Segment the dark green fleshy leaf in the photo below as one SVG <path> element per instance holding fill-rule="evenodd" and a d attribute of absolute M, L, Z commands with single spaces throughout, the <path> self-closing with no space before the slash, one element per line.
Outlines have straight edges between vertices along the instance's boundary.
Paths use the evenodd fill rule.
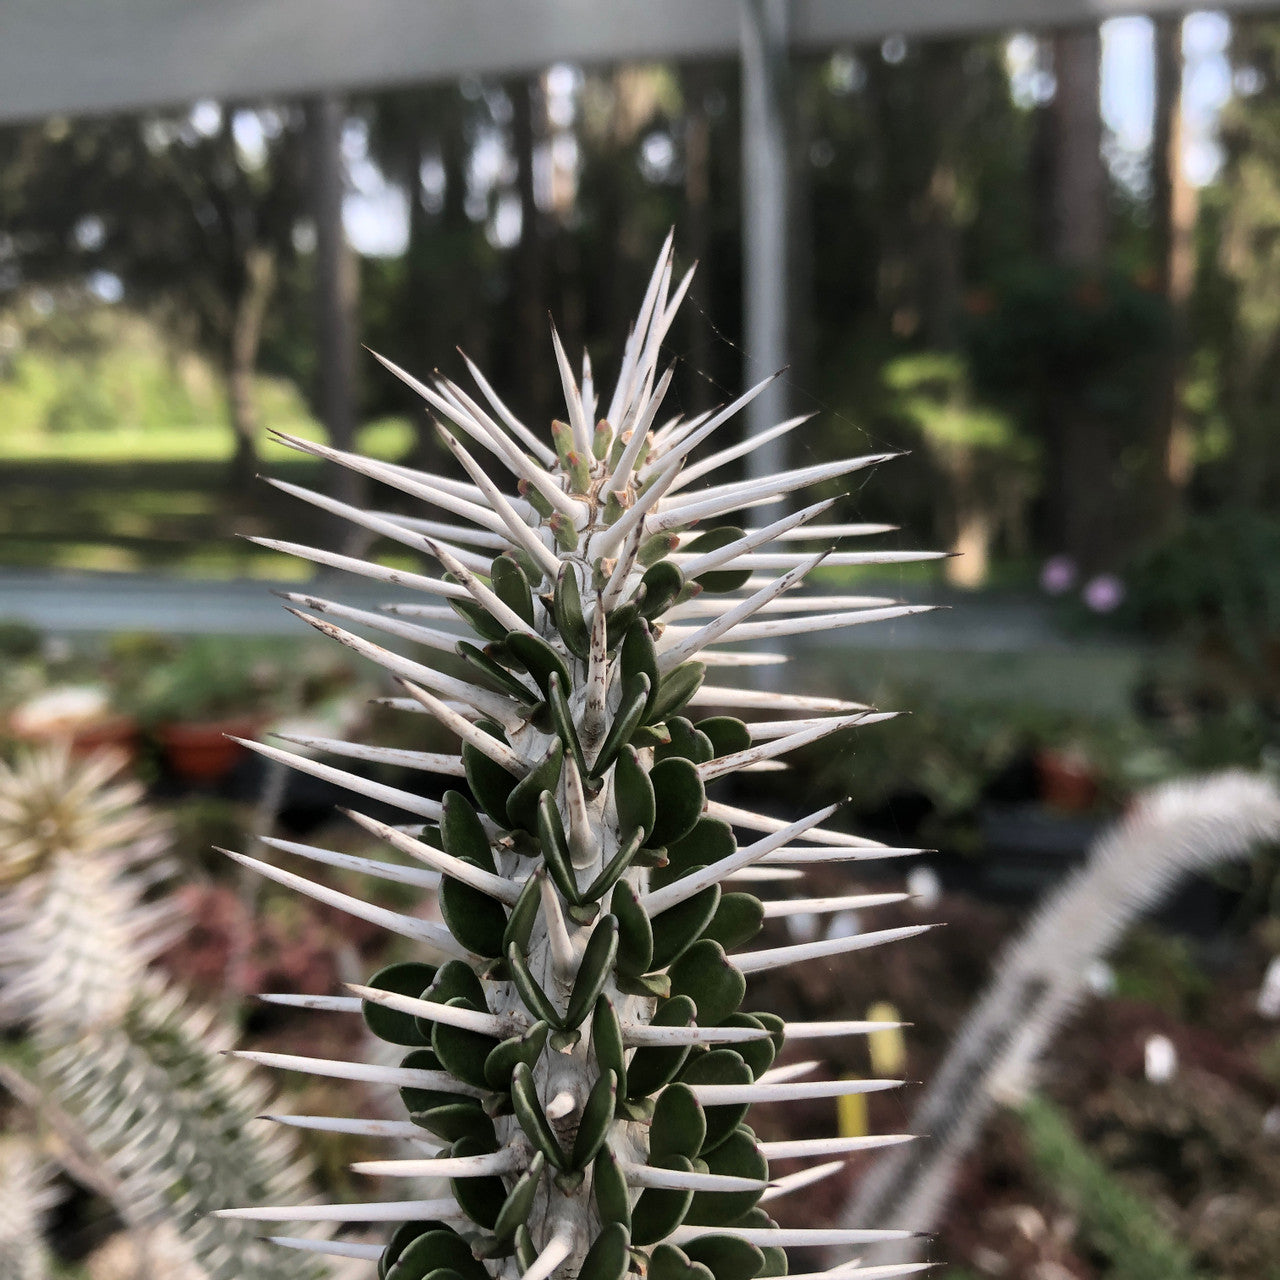
<path fill-rule="evenodd" d="M 754 1131 L 744 1125 L 740 1125 L 712 1150 L 702 1155 L 709 1173 L 765 1180 L 768 1176 L 768 1163 L 757 1147 Z M 722 1226 L 736 1222 L 758 1202 L 764 1190 L 763 1185 L 760 1189 L 726 1192 L 696 1192 L 685 1219 L 692 1225 Z"/>
<path fill-rule="evenodd" d="M 764 908 L 762 902 L 752 894 L 743 892 L 731 892 L 722 895 L 713 917 L 703 932 L 704 936 L 718 942 L 727 951 L 744 945 L 757 936 L 764 924 Z"/>
<path fill-rule="evenodd" d="M 753 1079 L 751 1072 L 740 1054 L 730 1049 L 720 1048 L 692 1057 L 685 1065 L 680 1075 L 681 1082 L 688 1084 L 724 1084 L 743 1085 L 752 1083 Z M 702 1152 L 703 1158 L 730 1135 L 746 1115 L 748 1104 L 704 1106 L 707 1125 L 707 1132 Z"/>
<path fill-rule="evenodd" d="M 687 1047 L 665 1046 L 643 1046 L 636 1050 L 628 1066 L 628 1098 L 635 1099 L 651 1096 L 677 1075 L 688 1055 Z M 692 1025 L 696 1012 L 694 1001 L 687 996 L 678 996 L 664 1001 L 658 1006 L 650 1023 L 657 1026 L 687 1026 Z"/>
<path fill-rule="evenodd" d="M 652 967 L 656 969 L 667 968 L 700 939 L 706 927 L 715 915 L 721 896 L 719 885 L 711 885 L 681 902 L 651 917 L 654 941 Z M 675 978 L 673 974 L 673 990 L 680 991 Z M 706 1023 L 700 1007 L 699 1021 Z"/>
<path fill-rule="evenodd" d="M 616 963 L 619 974 L 636 978 L 650 970 L 653 953 L 653 938 L 651 922 L 634 889 L 627 881 L 623 880 L 614 885 L 609 908 L 619 921 L 619 945 Z"/>
<path fill-rule="evenodd" d="M 706 1120 L 702 1107 L 689 1087 L 680 1081 L 666 1086 L 657 1096 L 650 1132 L 650 1152 L 655 1159 L 678 1155 L 693 1159 L 700 1153 L 706 1136 Z"/>
<path fill-rule="evenodd" d="M 704 938 L 692 946 L 669 968 L 673 995 L 685 994 L 692 998 L 697 1006 L 699 1024 L 713 1027 L 737 1010 L 745 994 L 745 977 L 732 964 L 719 944 Z"/>
<path fill-rule="evenodd" d="M 412 1015 L 393 1010 L 366 1001 L 361 1004 L 364 1019 L 370 1031 L 379 1038 L 393 1044 L 409 1047 L 425 1047 L 428 1042 Z M 436 977 L 436 967 L 425 964 L 406 962 L 383 967 L 368 980 L 367 985 L 377 989 L 415 998 L 419 997 Z"/>
<path fill-rule="evenodd" d="M 691 1191 L 648 1187 L 643 1190 L 632 1210 L 631 1229 L 633 1244 L 641 1246 L 655 1244 L 669 1235 L 684 1219 L 693 1195 Z M 692 1162 L 685 1157 L 675 1156 L 662 1161 L 660 1167 L 689 1172 L 693 1170 Z"/>

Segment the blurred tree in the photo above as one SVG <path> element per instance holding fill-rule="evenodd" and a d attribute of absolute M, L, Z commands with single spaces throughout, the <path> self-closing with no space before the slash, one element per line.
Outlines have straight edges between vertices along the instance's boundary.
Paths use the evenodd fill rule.
<path fill-rule="evenodd" d="M 174 327 L 214 356 L 227 378 L 229 414 L 237 441 L 231 478 L 240 484 L 252 476 L 257 461 L 257 424 L 251 384 L 281 266 L 293 256 L 304 178 L 301 111 L 293 107 L 267 106 L 243 109 L 202 102 L 185 114 L 69 121 L 57 119 L 0 134 L 0 220 L 7 226 L 15 285 L 88 279 L 136 304 L 160 310 Z"/>
<path fill-rule="evenodd" d="M 1228 486 L 1231 499 L 1254 507 L 1273 503 L 1280 494 L 1280 455 L 1275 442 L 1275 390 L 1280 374 L 1280 164 L 1280 25 L 1274 20 L 1237 21 L 1230 53 L 1238 92 L 1223 112 L 1221 131 L 1224 159 L 1220 180 L 1205 193 L 1206 211 L 1202 236 L 1202 271 L 1196 317 L 1199 334 L 1211 352 L 1214 379 L 1232 435 Z"/>

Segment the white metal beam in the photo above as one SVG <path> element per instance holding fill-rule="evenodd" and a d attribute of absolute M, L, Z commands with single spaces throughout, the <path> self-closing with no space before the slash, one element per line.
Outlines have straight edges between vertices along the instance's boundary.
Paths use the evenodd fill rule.
<path fill-rule="evenodd" d="M 138 0 L 0 0 L 0 121 L 147 108 L 211 97 L 230 100 L 351 90 L 454 78 L 467 73 L 517 73 L 565 60 L 591 64 L 650 58 L 737 57 L 740 37 L 740 0 Z M 898 33 L 916 35 L 1075 25 L 1133 12 L 1177 12 L 1196 7 L 1185 0 L 1062 0 L 791 0 L 790 39 L 795 49 L 819 49 Z M 1217 10 L 1275 10 L 1276 0 L 1218 0 Z"/>

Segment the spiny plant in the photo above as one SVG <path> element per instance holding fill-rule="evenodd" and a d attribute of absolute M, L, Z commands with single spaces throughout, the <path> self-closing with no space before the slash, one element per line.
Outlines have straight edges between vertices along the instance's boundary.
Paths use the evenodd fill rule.
<path fill-rule="evenodd" d="M 51 1271 L 49 1255 L 44 1242 L 44 1218 L 57 1199 L 49 1177 L 48 1168 L 30 1142 L 13 1134 L 0 1140 L 0 1185 L 5 1189 L 0 1199 L 0 1274 L 8 1280 L 48 1280 Z"/>
<path fill-rule="evenodd" d="M 1245 856 L 1280 836 L 1280 792 L 1270 779 L 1230 769 L 1221 773 L 1164 784 L 1139 796 L 1122 820 L 1103 834 L 1082 866 L 1039 908 L 1022 933 L 1000 954 L 989 986 L 965 1020 L 912 1115 L 912 1129 L 931 1135 L 931 1143 L 886 1153 L 861 1181 L 841 1216 L 851 1224 L 910 1228 L 915 1238 L 876 1247 L 876 1256 L 885 1260 L 915 1257 L 923 1234 L 934 1230 L 947 1204 L 961 1162 L 980 1134 L 983 1123 L 998 1104 L 1024 1102 L 1039 1058 L 1087 993 L 1089 968 L 1106 957 L 1137 918 L 1155 908 L 1187 876 Z"/>
<path fill-rule="evenodd" d="M 921 930 L 901 927 L 806 943 L 752 947 L 766 920 L 897 902 L 901 893 L 762 901 L 757 886 L 799 877 L 808 866 L 904 853 L 825 825 L 835 805 L 791 822 L 708 796 L 735 775 L 773 768 L 792 750 L 888 717 L 860 703 L 708 684 L 707 671 L 780 663 L 784 655 L 721 647 L 898 618 L 917 609 L 879 596 L 787 594 L 819 565 L 879 565 L 931 558 L 938 553 L 832 550 L 832 542 L 885 531 L 884 525 L 818 523 L 836 499 L 824 498 L 748 531 L 724 522 L 874 465 L 887 453 L 801 467 L 756 480 L 693 485 L 804 423 L 798 417 L 693 461 L 694 453 L 769 384 L 767 380 L 719 410 L 658 422 L 673 370 L 659 371 L 660 348 L 691 276 L 675 287 L 668 239 L 626 344 L 614 394 L 601 417 L 589 357 L 578 382 L 552 330 L 569 420 L 553 422 L 546 442 L 519 420 L 468 360 L 482 402 L 443 376 L 427 385 L 383 360 L 436 414 L 440 442 L 467 478 L 455 480 L 281 435 L 286 444 L 396 489 L 437 512 L 409 515 L 364 510 L 279 479 L 276 488 L 440 564 L 440 577 L 266 537 L 263 545 L 427 598 L 368 611 L 304 592 L 287 595 L 293 614 L 392 673 L 403 690 L 392 707 L 432 718 L 461 740 L 457 755 L 286 735 L 307 754 L 255 743 L 254 750 L 408 816 L 409 826 L 350 811 L 350 819 L 408 861 L 363 858 L 272 837 L 271 849 L 438 895 L 443 924 L 389 910 L 256 859 L 231 855 L 269 877 L 410 939 L 418 956 L 383 969 L 345 997 L 267 996 L 356 1016 L 406 1055 L 399 1067 L 264 1053 L 245 1056 L 284 1069 L 400 1087 L 407 1120 L 292 1116 L 287 1124 L 419 1143 L 418 1153 L 355 1164 L 357 1172 L 393 1179 L 447 1178 L 449 1195 L 308 1211 L 317 1220 L 399 1222 L 385 1247 L 277 1237 L 290 1247 L 375 1259 L 384 1280 L 620 1279 L 631 1270 L 658 1280 L 741 1280 L 785 1274 L 787 1246 L 860 1245 L 903 1233 L 849 1229 L 779 1229 L 763 1204 L 837 1170 L 839 1160 L 771 1181 L 769 1157 L 830 1157 L 902 1139 L 891 1136 L 760 1143 L 744 1121 L 749 1105 L 887 1090 L 893 1080 L 796 1081 L 817 1063 L 771 1067 L 784 1042 L 868 1033 L 868 1021 L 787 1023 L 775 1013 L 741 1011 L 751 974 L 895 941 Z M 439 801 L 315 759 L 315 753 L 444 776 L 450 787 Z M 232 1214 L 263 1222 L 300 1216 L 289 1206 L 245 1206 Z M 412 658 L 363 638 L 333 619 L 407 643 Z M 692 708 L 766 713 L 750 725 L 727 713 L 693 720 Z M 478 451 L 515 483 L 515 494 L 492 479 Z M 461 618 L 466 636 L 439 625 Z"/>
<path fill-rule="evenodd" d="M 0 1022 L 30 1029 L 30 1038 L 8 1054 L 9 1065 L 75 1125 L 114 1188 L 114 1207 L 127 1225 L 165 1243 L 167 1280 L 284 1280 L 299 1273 L 244 1225 L 211 1216 L 230 1197 L 299 1195 L 306 1170 L 286 1141 L 254 1131 L 247 1122 L 267 1101 L 267 1092 L 243 1064 L 217 1056 L 208 1045 L 223 1032 L 209 1012 L 197 1009 L 148 965 L 183 926 L 170 902 L 147 894 L 168 877 L 165 831 L 144 805 L 138 784 L 114 781 L 123 761 L 112 754 L 76 761 L 63 749 L 48 749 L 0 767 Z"/>

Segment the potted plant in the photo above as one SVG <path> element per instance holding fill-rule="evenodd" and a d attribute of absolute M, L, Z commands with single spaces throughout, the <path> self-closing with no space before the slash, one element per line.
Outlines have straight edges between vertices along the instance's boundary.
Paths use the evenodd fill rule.
<path fill-rule="evenodd" d="M 243 748 L 227 736 L 247 737 L 261 729 L 265 716 L 262 708 L 276 682 L 276 667 L 230 642 L 201 640 L 184 645 L 168 660 L 141 679 L 135 692 L 138 718 L 147 727 L 161 749 L 167 766 L 176 777 L 204 785 L 224 778 L 242 756 Z"/>

